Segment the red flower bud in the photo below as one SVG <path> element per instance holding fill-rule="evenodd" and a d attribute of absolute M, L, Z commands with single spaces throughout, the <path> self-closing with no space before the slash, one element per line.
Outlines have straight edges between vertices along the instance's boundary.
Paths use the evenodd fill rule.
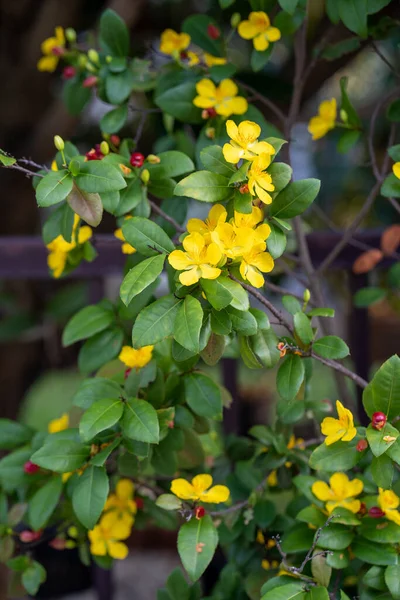
<path fill-rule="evenodd" d="M 220 37 L 221 33 L 218 27 L 212 24 L 209 24 L 207 27 L 207 33 L 210 38 L 214 40 L 218 39 Z"/>
<path fill-rule="evenodd" d="M 385 516 L 385 512 L 379 507 L 378 506 L 374 506 L 369 509 L 368 514 L 371 518 L 380 518 L 384 516 Z"/>
<path fill-rule="evenodd" d="M 93 75 L 91 75 L 84 79 L 83 84 L 82 82 L 82 87 L 87 88 L 93 87 L 97 84 L 98 78 L 97 76 Z"/>
<path fill-rule="evenodd" d="M 240 186 L 239 191 L 241 194 L 245 194 L 249 192 L 249 189 L 248 184 L 244 184 Z"/>
<path fill-rule="evenodd" d="M 143 154 L 139 152 L 135 152 L 131 154 L 130 160 L 130 164 L 134 167 L 140 167 L 143 165 L 145 158 Z"/>
<path fill-rule="evenodd" d="M 131 368 L 127 368 L 125 371 L 124 375 L 124 379 L 127 379 L 132 370 Z"/>
<path fill-rule="evenodd" d="M 121 141 L 119 136 L 115 134 L 114 134 L 110 136 L 110 141 L 113 145 L 118 147 L 119 146 Z"/>
<path fill-rule="evenodd" d="M 372 414 L 372 419 L 371 423 L 372 427 L 378 430 L 381 430 L 385 425 L 387 421 L 387 416 L 382 412 L 376 412 Z"/>
<path fill-rule="evenodd" d="M 195 510 L 195 518 L 199 520 L 205 516 L 206 512 L 203 506 L 197 506 Z"/>
<path fill-rule="evenodd" d="M 356 450 L 360 452 L 361 452 L 367 449 L 368 447 L 368 443 L 366 439 L 362 439 L 357 443 Z"/>
<path fill-rule="evenodd" d="M 143 509 L 144 505 L 143 499 L 139 497 L 136 497 L 134 501 L 135 501 L 137 509 L 139 510 Z"/>
<path fill-rule="evenodd" d="M 34 463 L 30 461 L 27 461 L 24 465 L 23 469 L 26 474 L 33 474 L 39 471 L 40 467 Z"/>
<path fill-rule="evenodd" d="M 213 118 L 217 116 L 217 110 L 216 112 L 215 108 L 208 108 L 207 110 L 208 116 L 209 118 Z"/>
<path fill-rule="evenodd" d="M 96 144 L 95 148 L 93 148 L 85 154 L 85 156 L 88 161 L 95 160 L 100 160 L 105 157 L 104 156 L 102 152 L 101 153 L 99 144 Z"/>
<path fill-rule="evenodd" d="M 70 79 L 74 77 L 76 73 L 76 69 L 72 66 L 66 66 L 63 70 L 63 78 L 66 79 Z"/>
<path fill-rule="evenodd" d="M 25 543 L 29 543 L 37 540 L 41 537 L 42 533 L 42 531 L 40 530 L 36 532 L 28 530 L 24 530 L 19 534 L 19 538 L 21 542 Z"/>

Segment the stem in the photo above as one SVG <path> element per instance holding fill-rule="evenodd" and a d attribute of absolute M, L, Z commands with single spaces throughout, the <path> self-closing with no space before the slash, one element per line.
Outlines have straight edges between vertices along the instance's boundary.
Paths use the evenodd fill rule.
<path fill-rule="evenodd" d="M 149 203 L 151 207 L 152 211 L 160 216 L 169 223 L 175 228 L 177 232 L 182 233 L 186 231 L 178 222 L 162 210 L 153 200 L 149 199 Z"/>
<path fill-rule="evenodd" d="M 256 90 L 253 87 L 238 80 L 234 80 L 238 85 L 250 93 L 262 104 L 269 108 L 278 118 L 283 124 L 287 120 L 283 112 L 268 98 L 264 96 Z"/>

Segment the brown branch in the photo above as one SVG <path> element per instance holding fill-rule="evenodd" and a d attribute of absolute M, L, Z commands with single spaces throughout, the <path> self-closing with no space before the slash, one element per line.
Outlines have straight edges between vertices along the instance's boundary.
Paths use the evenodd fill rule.
<path fill-rule="evenodd" d="M 152 211 L 160 216 L 166 221 L 172 225 L 176 230 L 177 232 L 182 233 L 186 231 L 178 222 L 162 210 L 154 201 L 149 199 L 149 203 L 151 207 Z"/>
<path fill-rule="evenodd" d="M 316 359 L 323 364 L 327 366 L 336 370 L 352 380 L 357 385 L 363 389 L 367 387 L 368 382 L 342 365 L 342 364 L 330 359 L 326 359 L 321 357 L 317 355 L 313 352 L 311 352 L 311 356 Z"/>
<path fill-rule="evenodd" d="M 269 108 L 279 119 L 283 123 L 287 120 L 284 114 L 271 100 L 260 93 L 251 86 L 246 84 L 239 80 L 234 81 L 241 87 L 252 94 L 259 102 Z"/>
<path fill-rule="evenodd" d="M 32 171 L 21 166 L 16 163 L 7 166 L 3 166 L 3 168 L 20 171 L 20 172 L 24 173 L 27 177 L 31 177 L 31 178 L 36 176 L 41 178 L 45 176 L 41 174 L 33 171 Z"/>

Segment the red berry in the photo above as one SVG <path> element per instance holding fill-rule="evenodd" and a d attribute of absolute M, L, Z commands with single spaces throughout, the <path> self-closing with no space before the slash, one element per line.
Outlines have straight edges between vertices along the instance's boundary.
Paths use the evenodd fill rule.
<path fill-rule="evenodd" d="M 367 449 L 368 447 L 368 443 L 366 439 L 362 439 L 357 443 L 356 450 L 360 452 L 361 452 Z"/>
<path fill-rule="evenodd" d="M 104 156 L 100 149 L 100 145 L 96 143 L 95 148 L 93 148 L 85 154 L 86 158 L 88 161 L 95 160 L 100 160 L 105 157 Z"/>
<path fill-rule="evenodd" d="M 140 167 L 143 165 L 145 158 L 143 154 L 139 152 L 133 152 L 131 155 L 130 160 L 130 164 L 134 167 Z"/>
<path fill-rule="evenodd" d="M 84 79 L 83 84 L 82 82 L 82 87 L 87 88 L 93 87 L 97 84 L 98 78 L 97 76 L 93 75 L 91 75 Z"/>
<path fill-rule="evenodd" d="M 371 423 L 372 427 L 378 430 L 381 430 L 385 425 L 387 421 L 387 416 L 382 412 L 376 412 L 372 414 L 372 419 Z"/>
<path fill-rule="evenodd" d="M 134 499 L 136 500 L 135 501 L 137 509 L 139 510 L 143 509 L 144 505 L 143 499 L 138 497 Z"/>
<path fill-rule="evenodd" d="M 74 77 L 76 73 L 76 69 L 72 66 L 66 66 L 63 70 L 63 78 L 66 79 L 70 79 Z"/>
<path fill-rule="evenodd" d="M 110 141 L 113 145 L 118 147 L 119 146 L 121 141 L 119 136 L 114 134 L 110 136 Z"/>
<path fill-rule="evenodd" d="M 212 24 L 209 24 L 207 27 L 207 32 L 209 37 L 214 40 L 218 39 L 220 37 L 221 33 L 218 27 Z"/>
<path fill-rule="evenodd" d="M 24 467 L 23 468 L 25 473 L 29 474 L 33 474 L 39 471 L 40 467 L 36 464 L 30 461 L 27 461 L 24 465 Z"/>
<path fill-rule="evenodd" d="M 385 512 L 379 507 L 378 506 L 374 506 L 369 509 L 368 514 L 371 518 L 380 518 L 384 516 L 385 516 Z"/>
<path fill-rule="evenodd" d="M 195 518 L 199 520 L 205 516 L 206 512 L 203 506 L 197 506 L 195 510 Z"/>

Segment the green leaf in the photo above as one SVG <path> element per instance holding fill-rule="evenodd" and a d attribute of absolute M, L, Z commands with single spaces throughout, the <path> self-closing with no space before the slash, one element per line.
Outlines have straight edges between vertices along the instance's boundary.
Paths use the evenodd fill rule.
<path fill-rule="evenodd" d="M 60 202 L 66 198 L 71 191 L 73 186 L 73 179 L 65 169 L 56 172 L 52 171 L 46 174 L 40 181 L 36 189 L 36 198 L 38 206 L 43 207 L 51 206 Z"/>
<path fill-rule="evenodd" d="M 399 526 L 385 518 L 381 519 L 374 519 L 367 516 L 362 519 L 362 524 L 358 530 L 359 535 L 371 541 L 379 544 L 383 543 L 394 544 L 400 543 L 400 530 Z"/>
<path fill-rule="evenodd" d="M 222 310 L 218 311 L 212 310 L 211 313 L 211 327 L 213 332 L 219 335 L 228 335 L 232 330 L 232 323 L 229 315 L 226 310 Z"/>
<path fill-rule="evenodd" d="M 153 256 L 162 253 L 168 253 L 174 250 L 175 246 L 169 237 L 161 227 L 154 222 L 142 217 L 134 217 L 125 221 L 122 228 L 125 239 L 141 253 L 145 256 Z"/>
<path fill-rule="evenodd" d="M 147 345 L 153 345 L 167 337 L 172 335 L 174 330 L 175 319 L 182 300 L 178 300 L 172 295 L 167 295 L 154 302 L 141 311 L 135 321 L 132 332 L 132 343 L 134 348 L 140 348 Z"/>
<path fill-rule="evenodd" d="M 58 235 L 62 235 L 66 241 L 70 242 L 72 238 L 72 234 L 74 219 L 74 214 L 69 205 L 64 201 L 60 206 L 55 209 L 44 224 L 42 232 L 43 240 L 46 245 L 55 239 Z"/>
<path fill-rule="evenodd" d="M 280 258 L 284 252 L 286 248 L 287 242 L 286 236 L 279 227 L 271 223 L 270 224 L 271 232 L 267 240 L 268 251 L 274 259 Z"/>
<path fill-rule="evenodd" d="M 79 115 L 90 99 L 92 95 L 92 91 L 91 88 L 83 87 L 84 76 L 82 75 L 66 81 L 63 88 L 63 100 L 69 113 L 74 116 Z"/>
<path fill-rule="evenodd" d="M 337 524 L 329 524 L 329 526 L 322 529 L 319 536 L 318 543 L 318 547 L 331 550 L 343 550 L 350 545 L 354 537 L 353 531 L 344 525 Z"/>
<path fill-rule="evenodd" d="M 158 254 L 141 262 L 131 269 L 129 270 L 122 283 L 120 289 L 120 296 L 125 305 L 128 306 L 134 297 L 140 293 L 156 280 L 163 270 L 165 259 L 165 254 L 158 255 Z"/>
<path fill-rule="evenodd" d="M 301 524 L 296 525 L 287 532 L 286 531 L 282 541 L 282 550 L 286 553 L 300 553 L 307 552 L 311 545 L 312 545 L 315 532 L 309 529 L 306 524 L 301 523 Z"/>
<path fill-rule="evenodd" d="M 305 600 L 329 600 L 330 598 L 328 591 L 326 587 L 322 587 L 319 586 L 310 588 L 305 597 Z"/>
<path fill-rule="evenodd" d="M 178 551 L 183 565 L 191 580 L 195 581 L 199 579 L 213 558 L 218 542 L 218 534 L 210 516 L 206 515 L 198 520 L 193 518 L 181 527 L 178 536 Z"/>
<path fill-rule="evenodd" d="M 384 569 L 376 566 L 369 569 L 364 575 L 363 579 L 363 583 L 369 587 L 382 591 L 386 590 L 386 586 L 384 578 Z"/>
<path fill-rule="evenodd" d="M 212 145 L 205 148 L 200 152 L 200 159 L 204 167 L 209 170 L 213 172 L 221 175 L 225 177 L 230 178 L 236 171 L 233 165 L 226 162 L 223 156 L 222 148 L 216 145 Z"/>
<path fill-rule="evenodd" d="M 83 409 L 88 409 L 96 401 L 106 398 L 118 398 L 122 395 L 122 390 L 119 384 L 109 379 L 102 377 L 97 377 L 84 380 L 73 398 L 73 404 Z"/>
<path fill-rule="evenodd" d="M 384 363 L 376 373 L 373 379 L 365 389 L 363 393 L 363 401 L 364 407 L 369 417 L 375 412 L 380 411 L 385 413 L 389 421 L 400 414 L 400 359 L 396 354 Z"/>
<path fill-rule="evenodd" d="M 372 460 L 371 467 L 371 472 L 374 480 L 377 486 L 385 489 L 389 489 L 392 487 L 392 483 L 394 475 L 394 465 L 390 457 L 386 454 L 382 454 L 382 455 L 378 457 L 374 456 Z"/>
<path fill-rule="evenodd" d="M 289 354 L 283 361 L 278 370 L 277 377 L 277 388 L 278 392 L 283 399 L 289 401 L 293 400 L 298 393 L 304 379 L 305 371 L 303 360 L 297 355 L 293 354 Z"/>
<path fill-rule="evenodd" d="M 79 351 L 78 360 L 79 370 L 85 374 L 95 371 L 111 360 L 117 357 L 122 347 L 124 336 L 122 329 L 118 328 L 112 328 L 98 333 L 86 341 Z"/>
<path fill-rule="evenodd" d="M 284 307 L 290 314 L 294 315 L 299 312 L 301 311 L 301 306 L 298 300 L 294 297 L 289 295 L 286 295 L 282 297 L 282 303 Z"/>
<path fill-rule="evenodd" d="M 251 346 L 258 359 L 260 360 L 261 364 L 267 368 L 271 368 L 277 364 L 280 358 L 280 353 L 277 347 L 278 339 L 275 333 L 272 329 L 264 330 L 266 329 L 262 329 L 257 332 L 257 334 L 251 337 Z"/>
<path fill-rule="evenodd" d="M 274 588 L 266 592 L 261 598 L 261 600 L 306 600 L 306 594 L 303 590 L 304 586 L 302 584 L 295 582 L 297 583 L 291 583 Z"/>
<path fill-rule="evenodd" d="M 284 10 L 290 14 L 293 15 L 297 6 L 299 2 L 299 0 L 278 0 L 279 4 L 283 10 Z"/>
<path fill-rule="evenodd" d="M 322 317 L 326 317 L 333 318 L 335 315 L 335 310 L 331 308 L 318 308 L 320 307 L 312 309 L 306 313 L 310 316 Z"/>
<path fill-rule="evenodd" d="M 347 91 L 348 78 L 343 76 L 340 80 L 341 96 L 341 109 L 345 111 L 348 119 L 348 123 L 354 127 L 361 127 L 361 122 L 348 96 Z M 366 2 L 366 0 L 350 0 L 350 2 Z"/>
<path fill-rule="evenodd" d="M 367 0 L 367 6 L 368 14 L 373 14 L 379 12 L 383 8 L 389 4 L 391 0 Z"/>
<path fill-rule="evenodd" d="M 109 134 L 113 134 L 118 132 L 125 124 L 127 120 L 128 116 L 128 105 L 124 104 L 104 114 L 100 121 L 100 127 L 102 132 Z"/>
<path fill-rule="evenodd" d="M 385 298 L 387 294 L 387 290 L 376 287 L 369 287 L 358 290 L 354 296 L 354 305 L 359 308 L 364 308 L 372 305 L 379 302 Z M 400 194 L 400 185 L 399 187 L 399 196 Z"/>
<path fill-rule="evenodd" d="M 187 294 L 177 313 L 174 326 L 174 338 L 179 344 L 188 350 L 197 354 L 200 350 L 200 331 L 202 326 L 203 316 L 203 311 L 200 302 L 195 298 Z"/>
<path fill-rule="evenodd" d="M 220 419 L 222 415 L 222 400 L 220 388 L 213 380 L 204 374 L 199 372 L 193 372 L 184 375 L 183 379 L 185 388 L 185 398 L 188 405 L 195 414 L 208 418 Z"/>
<path fill-rule="evenodd" d="M 349 354 L 349 349 L 346 343 L 340 338 L 336 336 L 326 336 L 316 340 L 313 344 L 313 351 L 318 355 L 324 358 L 333 359 L 341 359 L 345 357 Z"/>
<path fill-rule="evenodd" d="M 384 544 L 376 544 L 376 543 L 365 539 L 359 536 L 358 535 L 352 544 L 352 551 L 355 556 L 365 562 L 374 565 L 386 566 L 387 565 L 397 565 L 398 559 L 397 552 L 394 545 Z"/>
<path fill-rule="evenodd" d="M 45 582 L 46 578 L 46 571 L 42 565 L 36 561 L 32 561 L 29 566 L 22 574 L 22 583 L 27 591 L 31 596 L 35 596 L 37 593 L 41 584 Z"/>
<path fill-rule="evenodd" d="M 269 500 L 260 500 L 255 504 L 254 509 L 254 519 L 258 527 L 265 529 L 269 527 L 274 520 L 276 516 L 276 508 L 274 504 Z"/>
<path fill-rule="evenodd" d="M 17 161 L 13 156 L 9 155 L 7 155 L 4 151 L 0 149 L 0 162 L 4 167 L 10 166 L 16 163 Z"/>
<path fill-rule="evenodd" d="M 201 352 L 201 357 L 206 364 L 210 366 L 214 366 L 222 357 L 226 346 L 225 337 L 218 335 L 212 332 L 210 337 L 205 348 Z"/>
<path fill-rule="evenodd" d="M 126 187 L 127 185 L 120 170 L 114 166 L 103 161 L 88 161 L 80 163 L 80 172 L 75 178 L 76 183 L 83 191 L 91 193 L 97 193 L 117 191 Z"/>
<path fill-rule="evenodd" d="M 273 44 L 270 44 L 266 50 L 262 51 L 258 51 L 254 49 L 252 50 L 250 62 L 251 67 L 254 72 L 257 72 L 263 69 L 263 68 L 269 60 L 273 50 Z"/>
<path fill-rule="evenodd" d="M 307 345 L 311 343 L 314 337 L 314 333 L 311 324 L 310 319 L 302 312 L 298 312 L 294 314 L 294 325 L 295 331 L 297 335 L 303 343 Z"/>
<path fill-rule="evenodd" d="M 171 600 L 196 600 L 194 597 L 191 599 L 190 587 L 187 582 L 180 568 L 176 568 L 172 572 L 168 578 L 166 585 Z"/>
<path fill-rule="evenodd" d="M 395 442 L 399 435 L 399 431 L 394 427 L 387 422 L 384 427 L 380 430 L 373 428 L 371 424 L 367 427 L 366 434 L 367 439 L 372 452 L 376 458 L 385 453 Z M 394 438 L 393 441 L 389 442 L 383 439 L 388 436 Z"/>
<path fill-rule="evenodd" d="M 346 471 L 354 467 L 362 458 L 362 453 L 356 450 L 355 443 L 339 441 L 331 445 L 322 444 L 315 449 L 312 453 L 309 462 L 310 468 L 317 470 L 324 470 L 329 472 L 336 471 Z"/>
<path fill-rule="evenodd" d="M 246 366 L 250 369 L 258 369 L 263 367 L 259 359 L 256 355 L 251 345 L 250 339 L 248 336 L 238 335 L 239 350 L 241 358 Z"/>
<path fill-rule="evenodd" d="M 92 457 L 90 463 L 94 466 L 100 467 L 104 465 L 106 461 L 113 451 L 119 446 L 121 442 L 121 438 L 117 436 L 114 441 L 109 444 L 102 450 Z"/>
<path fill-rule="evenodd" d="M 227 287 L 220 283 L 219 278 L 214 280 L 202 279 L 200 280 L 201 286 L 204 292 L 209 303 L 218 311 L 226 307 L 231 303 L 232 299 L 232 295 Z"/>
<path fill-rule="evenodd" d="M 165 510 L 179 510 L 182 506 L 182 501 L 173 494 L 162 494 L 156 498 L 156 505 Z"/>
<path fill-rule="evenodd" d="M 148 186 L 148 191 L 156 197 L 159 198 L 168 200 L 173 196 L 176 184 L 176 180 L 169 178 L 160 179 L 154 180 L 150 179 Z"/>
<path fill-rule="evenodd" d="M 99 35 L 100 39 L 100 44 L 105 52 L 114 56 L 126 57 L 129 53 L 129 31 L 123 19 L 114 11 L 110 9 L 107 9 L 101 14 Z"/>
<path fill-rule="evenodd" d="M 73 211 L 75 213 L 79 216 L 88 224 L 95 227 L 101 223 L 103 212 L 103 207 L 100 195 L 96 193 L 88 193 L 81 190 L 75 183 L 67 198 L 67 202 Z"/>
<path fill-rule="evenodd" d="M 159 442 L 159 423 L 156 410 L 146 401 L 135 398 L 132 398 L 126 403 L 122 420 L 122 427 L 124 435 L 129 438 L 138 441 L 156 444 Z"/>
<path fill-rule="evenodd" d="M 117 398 L 104 398 L 93 403 L 91 407 L 85 412 L 81 419 L 79 426 L 79 430 L 81 437 L 84 441 L 89 441 L 102 431 L 115 425 L 120 419 L 123 413 L 123 404 L 121 400 Z"/>
<path fill-rule="evenodd" d="M 230 306 L 226 309 L 228 313 L 231 320 L 233 329 L 239 333 L 248 336 L 252 336 L 256 334 L 258 329 L 257 322 L 254 316 L 248 311 L 241 311 Z"/>
<path fill-rule="evenodd" d="M 367 7 L 368 3 L 367 0 L 338 0 L 338 9 L 340 18 L 347 28 L 364 38 L 367 37 L 368 32 L 367 25 L 367 16 L 368 12 Z"/>
<path fill-rule="evenodd" d="M 113 322 L 114 316 L 112 312 L 98 305 L 92 305 L 83 308 L 70 319 L 63 331 L 62 342 L 63 346 L 66 347 L 80 340 L 88 338 L 105 329 Z"/>
<path fill-rule="evenodd" d="M 105 81 L 105 89 L 107 98 L 111 104 L 121 104 L 127 101 L 133 89 L 133 73 L 128 69 L 118 73 L 111 73 L 106 76 Z"/>
<path fill-rule="evenodd" d="M 213 25 L 219 29 L 220 29 L 218 23 L 208 15 L 202 14 L 195 14 L 186 18 L 182 25 L 182 31 L 190 35 L 192 43 L 193 43 L 201 48 L 211 55 L 221 57 L 223 52 L 223 37 L 222 32 L 219 38 L 213 40 L 209 35 L 207 29 L 209 25 Z"/>
<path fill-rule="evenodd" d="M 400 198 L 400 181 L 392 172 L 384 181 L 381 190 L 381 194 L 385 197 L 389 197 Z"/>
<path fill-rule="evenodd" d="M 170 73 L 163 77 L 159 78 L 154 100 L 155 104 L 166 113 L 177 119 L 186 123 L 195 124 L 202 122 L 201 109 L 197 108 L 192 102 L 197 94 L 196 89 L 196 80 L 188 80 L 187 71 L 181 72 Z"/>
<path fill-rule="evenodd" d="M 230 305 L 235 309 L 244 311 L 249 309 L 249 299 L 247 291 L 241 286 L 239 282 L 234 281 L 228 277 L 220 276 L 217 281 L 220 286 L 222 286 L 231 294 L 232 298 Z"/>
<path fill-rule="evenodd" d="M 313 556 L 311 563 L 311 570 L 313 576 L 320 585 L 325 586 L 329 586 L 329 584 L 332 572 L 332 568 L 327 564 L 327 557 L 320 554 L 316 551 L 317 556 Z M 329 596 L 327 596 L 328 600 L 329 600 Z"/>
<path fill-rule="evenodd" d="M 225 200 L 232 194 L 232 190 L 228 185 L 229 179 L 222 175 L 208 171 L 198 171 L 186 177 L 179 182 L 175 188 L 174 193 L 177 196 L 184 196 L 205 202 L 220 202 Z"/>
<path fill-rule="evenodd" d="M 38 490 L 30 499 L 28 507 L 28 512 L 29 522 L 33 530 L 36 531 L 44 527 L 53 513 L 59 501 L 63 486 L 61 477 L 52 477 L 49 481 Z"/>
<path fill-rule="evenodd" d="M 322 58 L 329 60 L 336 60 L 346 54 L 357 51 L 361 46 L 361 40 L 357 37 L 350 37 L 346 39 L 337 43 L 327 45 L 321 54 Z M 337 0 L 332 0 L 335 2 Z"/>
<path fill-rule="evenodd" d="M 346 154 L 357 142 L 361 136 L 361 131 L 357 130 L 349 130 L 351 131 L 346 131 L 342 134 L 338 143 L 337 148 L 340 153 Z"/>
<path fill-rule="evenodd" d="M 400 144 L 399 144 L 389 147 L 387 151 L 389 155 L 395 162 L 400 161 Z"/>
<path fill-rule="evenodd" d="M 384 574 L 386 584 L 394 600 L 400 600 L 400 565 L 393 565 L 386 568 L 385 572 L 385 576 Z"/>
<path fill-rule="evenodd" d="M 270 213 L 272 217 L 278 217 L 283 219 L 287 218 L 291 218 L 304 212 L 310 205 L 318 195 L 320 187 L 320 181 L 316 179 L 306 179 L 289 183 L 276 197 L 271 205 L 271 209 Z"/>
<path fill-rule="evenodd" d="M 50 441 L 42 447 L 31 456 L 31 461 L 41 467 L 60 473 L 64 473 L 76 470 L 88 459 L 90 448 L 87 446 L 71 440 L 60 440 L 58 441 Z"/>
<path fill-rule="evenodd" d="M 146 163 L 146 166 L 150 173 L 150 180 L 156 179 L 171 178 L 193 171 L 195 167 L 193 162 L 187 155 L 182 152 L 174 151 L 165 151 L 167 152 L 162 152 L 157 155 L 160 160 L 160 162 L 156 164 L 150 164 Z"/>
<path fill-rule="evenodd" d="M 33 435 L 33 431 L 25 425 L 8 419 L 0 419 L 0 450 L 11 450 L 19 446 L 21 446 L 30 441 Z"/>
<path fill-rule="evenodd" d="M 106 471 L 104 467 L 99 467 L 89 466 L 80 477 L 78 482 L 73 491 L 72 498 L 72 504 L 75 514 L 79 520 L 87 529 L 92 530 L 100 517 L 105 505 L 109 491 L 109 480 Z"/>

